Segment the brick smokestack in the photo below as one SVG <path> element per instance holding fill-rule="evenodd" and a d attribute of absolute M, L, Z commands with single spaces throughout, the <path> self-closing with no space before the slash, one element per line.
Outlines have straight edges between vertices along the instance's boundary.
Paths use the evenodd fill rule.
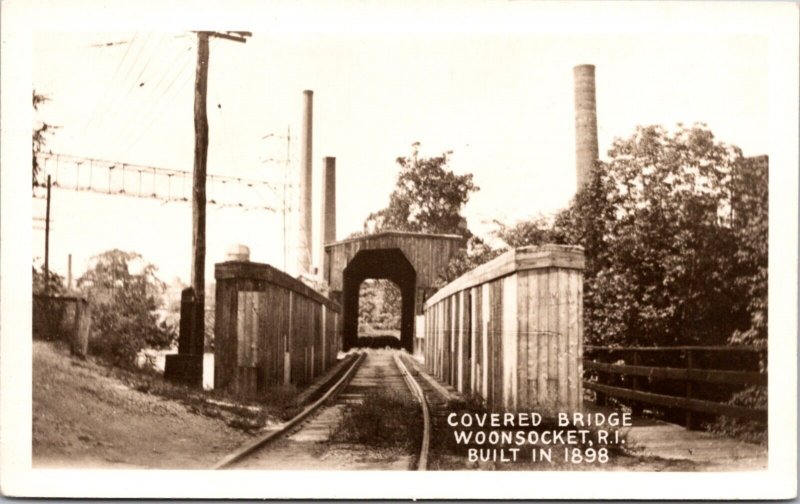
<path fill-rule="evenodd" d="M 577 185 L 578 191 L 588 183 L 599 156 L 596 105 L 595 78 L 595 66 L 587 64 L 574 66 L 575 104 L 575 121 Z"/>
<path fill-rule="evenodd" d="M 322 209 L 323 207 L 323 244 L 334 242 L 336 239 L 336 157 L 325 157 L 323 161 L 323 180 L 324 188 Z"/>
<path fill-rule="evenodd" d="M 298 247 L 298 274 L 311 274 L 312 244 L 312 158 L 313 91 L 306 89 L 303 93 L 303 114 L 301 130 L 301 149 L 299 191 L 299 220 Z"/>
<path fill-rule="evenodd" d="M 324 157 L 322 165 L 322 182 L 321 201 L 320 205 L 321 211 L 320 221 L 322 228 L 319 237 L 319 246 L 317 252 L 317 263 L 320 268 L 320 276 L 324 276 L 322 269 L 325 264 L 325 244 L 336 241 L 336 196 L 335 192 L 336 184 L 335 180 L 336 174 L 336 157 Z"/>

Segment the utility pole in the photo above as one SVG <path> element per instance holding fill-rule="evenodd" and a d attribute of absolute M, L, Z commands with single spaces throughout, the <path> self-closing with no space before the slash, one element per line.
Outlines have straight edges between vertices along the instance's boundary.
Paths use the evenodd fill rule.
<path fill-rule="evenodd" d="M 49 243 L 50 221 L 51 193 L 51 176 L 48 174 L 47 179 L 46 213 L 45 222 L 45 244 L 44 273 L 44 280 L 45 284 L 44 289 L 45 296 L 49 296 L 49 283 L 50 279 L 49 264 Z"/>
<path fill-rule="evenodd" d="M 203 359 L 205 332 L 205 261 L 206 243 L 206 190 L 207 160 L 209 133 L 207 114 L 207 96 L 209 53 L 209 38 L 213 36 L 244 43 L 250 32 L 217 32 L 197 31 L 198 43 L 195 83 L 194 116 L 195 141 L 194 154 L 192 200 L 192 257 L 190 287 L 184 290 L 181 297 L 181 316 L 178 354 L 168 355 L 165 365 L 165 379 L 182 382 L 194 387 L 202 388 L 203 370 Z"/>
<path fill-rule="evenodd" d="M 199 331 L 195 337 L 201 337 L 204 333 L 204 294 L 205 284 L 206 190 L 207 157 L 208 145 L 208 124 L 206 106 L 209 54 L 209 32 L 197 32 L 198 41 L 195 86 L 194 111 L 195 146 L 194 151 L 192 206 L 192 248 L 193 252 L 190 285 L 193 291 L 196 308 L 201 314 L 193 313 L 193 331 Z"/>
<path fill-rule="evenodd" d="M 204 319 L 205 277 L 206 227 L 206 182 L 208 145 L 209 135 L 207 113 L 207 96 L 209 53 L 209 37 L 217 37 L 242 43 L 246 43 L 246 37 L 250 36 L 250 32 L 212 32 L 202 31 L 197 33 L 198 44 L 195 88 L 194 115 L 195 137 L 192 202 L 192 240 L 193 252 L 190 284 L 194 294 L 194 300 L 201 314 L 195 314 L 194 331 L 197 331 L 197 337 L 202 339 L 205 332 Z"/>

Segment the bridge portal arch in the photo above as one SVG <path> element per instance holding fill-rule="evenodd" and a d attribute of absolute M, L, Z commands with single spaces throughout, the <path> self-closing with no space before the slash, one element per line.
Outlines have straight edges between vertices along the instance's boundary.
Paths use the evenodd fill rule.
<path fill-rule="evenodd" d="M 401 326 L 400 345 L 409 352 L 413 351 L 414 335 L 414 322 L 416 279 L 416 271 L 400 249 L 372 249 L 359 251 L 348 264 L 343 271 L 343 289 L 342 293 L 343 311 L 343 349 L 347 350 L 358 345 L 358 321 L 360 286 L 365 279 L 388 279 L 399 287 L 401 294 Z"/>
<path fill-rule="evenodd" d="M 358 299 L 360 283 L 367 278 L 384 278 L 393 281 L 401 289 L 401 345 L 410 351 L 417 349 L 422 335 L 414 335 L 415 317 L 422 317 L 424 301 L 437 290 L 441 277 L 454 254 L 465 246 L 465 239 L 458 235 L 431 234 L 393 231 L 387 231 L 325 244 L 325 252 L 323 272 L 329 287 L 330 297 L 343 306 L 342 322 L 343 348 L 348 349 L 357 344 L 358 330 Z"/>

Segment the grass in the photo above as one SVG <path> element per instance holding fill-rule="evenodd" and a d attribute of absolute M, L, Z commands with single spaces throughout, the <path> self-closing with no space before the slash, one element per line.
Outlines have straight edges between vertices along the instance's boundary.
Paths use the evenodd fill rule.
<path fill-rule="evenodd" d="M 263 393 L 256 395 L 237 394 L 215 390 L 202 390 L 166 381 L 160 372 L 146 367 L 135 369 L 125 369 L 109 365 L 101 360 L 91 358 L 104 370 L 106 375 L 116 378 L 134 390 L 182 403 L 193 413 L 223 420 L 228 426 L 253 434 L 270 424 L 287 420 L 298 413 L 302 407 L 295 402 L 299 391 L 294 385 L 277 385 L 269 388 Z"/>
<path fill-rule="evenodd" d="M 383 449 L 388 448 L 401 449 L 414 454 L 419 447 L 423 430 L 420 406 L 412 399 L 391 390 L 378 390 L 367 393 L 362 404 L 348 406 L 344 413 L 343 418 L 331 437 L 332 442 L 359 444 L 370 448 Z"/>

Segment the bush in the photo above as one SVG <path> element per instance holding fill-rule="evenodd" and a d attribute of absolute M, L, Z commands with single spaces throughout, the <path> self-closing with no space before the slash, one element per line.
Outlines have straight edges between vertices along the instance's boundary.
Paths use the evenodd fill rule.
<path fill-rule="evenodd" d="M 160 321 L 155 311 L 160 306 L 164 285 L 155 275 L 155 266 L 145 262 L 139 254 L 113 250 L 94 257 L 94 267 L 78 280 L 79 287 L 86 293 L 92 305 L 93 333 L 89 346 L 91 352 L 120 367 L 133 368 L 140 351 L 146 348 L 160 349 L 170 347 L 176 339 L 175 329 Z"/>
<path fill-rule="evenodd" d="M 766 445 L 767 441 L 767 428 L 766 424 L 755 421 L 733 418 L 723 416 L 708 425 L 710 431 L 739 439 L 748 442 Z M 735 394 L 728 403 L 732 405 L 740 406 L 757 409 L 767 409 L 768 405 L 768 397 L 766 387 L 760 386 L 751 386 Z"/>

